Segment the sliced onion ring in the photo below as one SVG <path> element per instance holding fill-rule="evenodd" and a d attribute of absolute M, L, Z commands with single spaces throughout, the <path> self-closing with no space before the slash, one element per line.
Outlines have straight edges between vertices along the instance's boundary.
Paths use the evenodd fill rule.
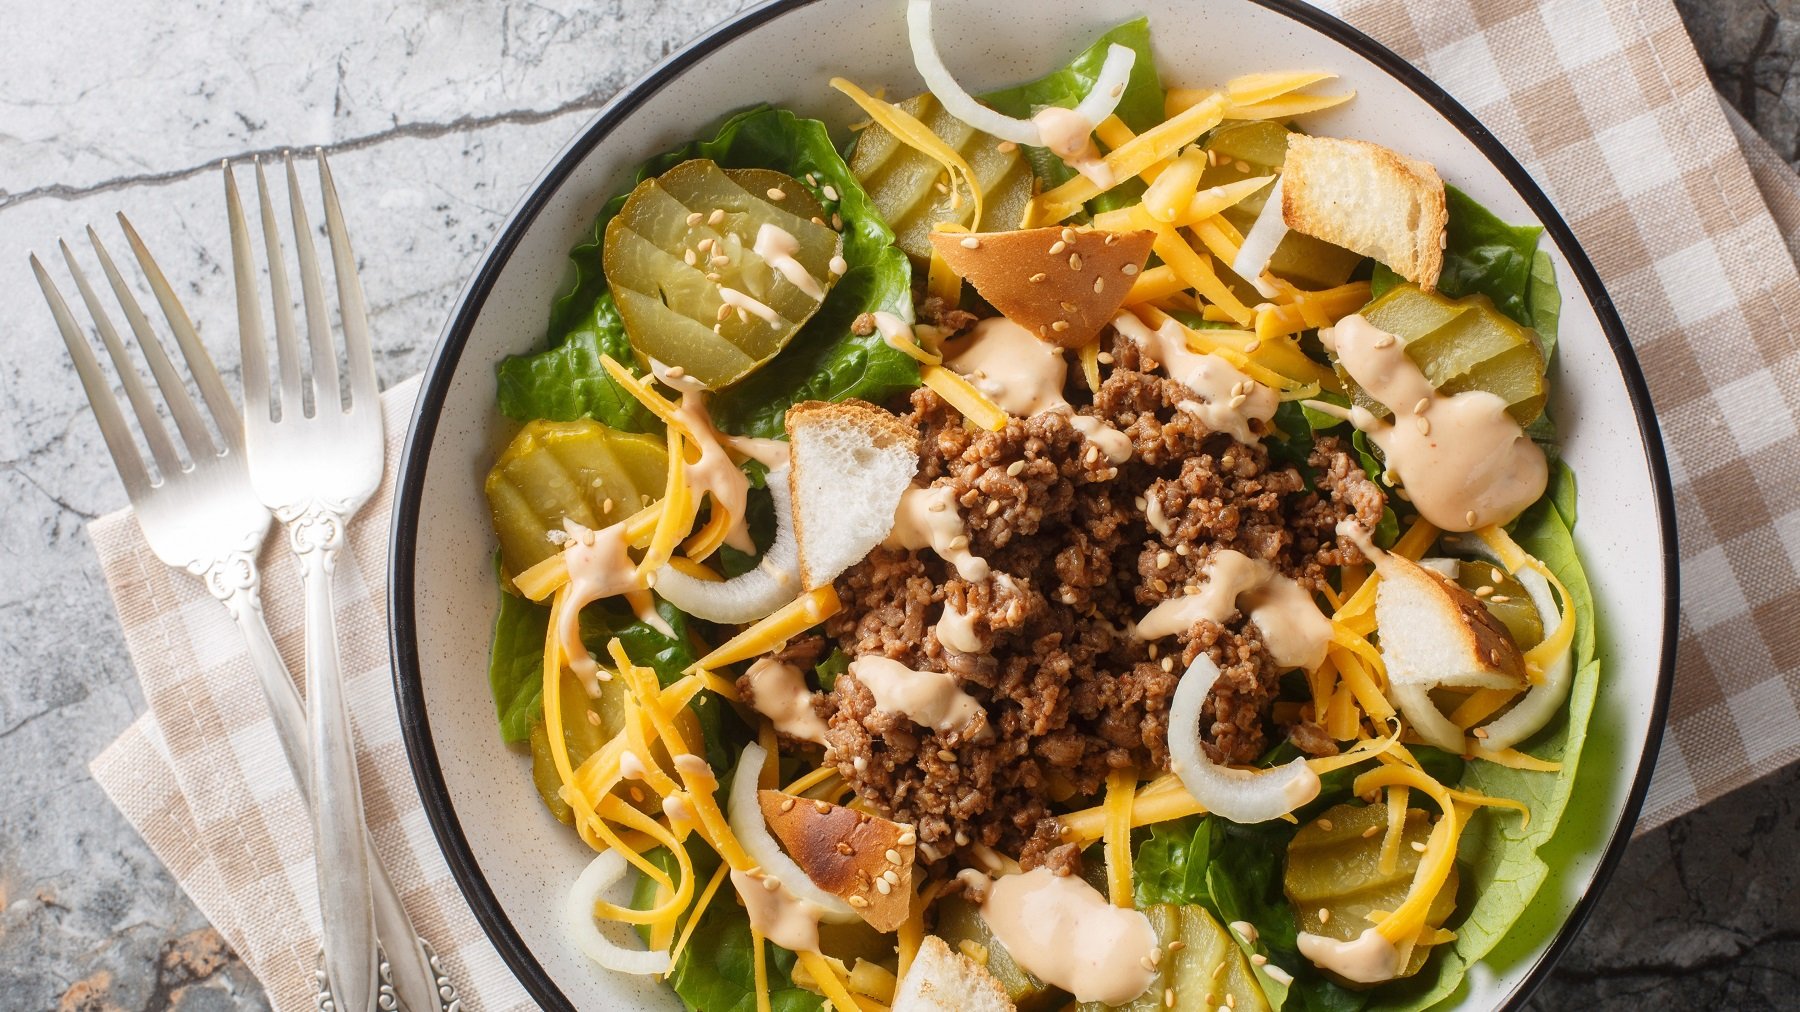
<path fill-rule="evenodd" d="M 655 590 L 666 600 L 688 614 L 720 624 L 743 624 L 759 620 L 796 598 L 801 590 L 798 541 L 794 530 L 787 465 L 768 471 L 768 483 L 776 518 L 776 537 L 755 568 L 725 582 L 702 580 L 665 565 L 655 572 Z"/>
<path fill-rule="evenodd" d="M 1199 726 L 1203 704 L 1220 675 L 1220 668 L 1204 651 L 1198 655 L 1180 679 L 1172 699 L 1169 717 L 1168 743 L 1173 772 L 1204 809 L 1239 824 L 1262 823 L 1287 814 L 1315 798 L 1320 790 L 1319 778 L 1302 757 L 1275 769 L 1251 771 L 1216 765 L 1208 759 L 1200 743 Z"/>
<path fill-rule="evenodd" d="M 665 974 L 671 969 L 670 954 L 667 949 L 641 950 L 620 945 L 601 932 L 594 914 L 594 903 L 605 898 L 603 894 L 622 879 L 629 865 L 618 851 L 608 850 L 596 856 L 576 880 L 565 901 L 565 922 L 569 937 L 583 954 L 610 970 L 639 975 Z"/>
<path fill-rule="evenodd" d="M 1277 248 L 1289 232 L 1282 209 L 1283 200 L 1282 179 L 1278 177 L 1269 191 L 1263 208 L 1245 235 L 1237 256 L 1231 265 L 1234 273 L 1247 280 L 1266 298 L 1275 298 L 1279 292 L 1261 278 Z"/>
<path fill-rule="evenodd" d="M 1486 733 L 1473 739 L 1475 755 L 1510 748 L 1543 728 L 1560 711 L 1572 685 L 1572 648 L 1565 648 L 1545 669 L 1542 682 L 1529 688 L 1504 714 L 1480 728 Z M 1462 730 L 1449 720 L 1429 697 L 1429 685 L 1390 685 L 1389 696 L 1421 739 L 1437 747 L 1459 755 L 1470 746 Z M 1533 569 L 1524 566 L 1513 575 L 1529 595 L 1546 630 L 1554 628 L 1562 617 L 1547 579 Z M 1498 557 L 1474 539 L 1459 539 L 1457 545 L 1493 565 L 1503 565 Z"/>
<path fill-rule="evenodd" d="M 1038 126 L 1031 120 L 1008 116 L 982 104 L 960 86 L 943 61 L 935 45 L 931 30 L 932 0 L 909 0 L 907 16 L 910 42 L 915 65 L 930 91 L 951 115 L 969 125 L 1004 141 L 1042 147 L 1043 142 Z M 1096 125 L 1112 114 L 1121 100 L 1135 62 L 1136 53 L 1128 47 L 1115 44 L 1110 47 L 1095 85 L 1073 110 L 1088 123 Z"/>
<path fill-rule="evenodd" d="M 854 910 L 841 899 L 819 888 L 800 866 L 787 855 L 768 829 L 758 801 L 759 780 L 768 752 L 754 741 L 745 747 L 734 775 L 728 800 L 728 821 L 741 846 L 760 866 L 764 874 L 772 876 L 794 897 L 818 909 L 821 919 L 833 923 L 848 923 L 859 918 Z"/>

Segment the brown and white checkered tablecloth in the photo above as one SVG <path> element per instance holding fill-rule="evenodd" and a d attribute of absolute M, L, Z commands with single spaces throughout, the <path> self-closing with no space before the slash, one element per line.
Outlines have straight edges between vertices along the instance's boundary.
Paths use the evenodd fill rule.
<path fill-rule="evenodd" d="M 1504 141 L 1558 205 L 1598 267 L 1644 365 L 1667 439 L 1679 513 L 1683 592 L 1679 663 L 1669 727 L 1639 830 L 1650 828 L 1800 758 L 1800 350 L 1800 278 L 1789 250 L 1800 248 L 1800 179 L 1745 128 L 1741 147 L 1670 0 L 1327 0 L 1324 4 L 1429 72 Z M 91 765 L 96 778 L 268 989 L 278 1010 L 310 1008 L 317 925 L 308 833 L 234 628 L 197 582 L 160 565 L 126 512 L 90 526 L 151 710 Z M 385 519 L 391 488 L 384 488 L 356 524 L 340 612 L 370 818 L 379 845 L 419 926 L 439 947 L 470 1008 L 528 1008 L 528 1002 L 474 922 L 436 848 L 408 774 L 389 687 L 384 612 Z M 294 670 L 301 669 L 298 576 L 284 552 L 266 554 L 265 590 L 272 627 Z M 414 385 L 388 393 L 389 479 Z"/>

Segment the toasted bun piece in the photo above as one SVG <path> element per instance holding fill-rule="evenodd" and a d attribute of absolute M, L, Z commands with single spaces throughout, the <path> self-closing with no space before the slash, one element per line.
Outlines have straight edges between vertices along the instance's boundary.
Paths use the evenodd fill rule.
<path fill-rule="evenodd" d="M 1432 165 L 1368 142 L 1291 133 L 1282 175 L 1282 214 L 1287 227 L 1373 258 L 1427 290 L 1433 290 L 1442 267 L 1447 215 L 1443 182 Z"/>
<path fill-rule="evenodd" d="M 924 939 L 905 976 L 898 982 L 891 1007 L 892 1012 L 1014 1012 L 1015 1006 L 1002 985 L 988 970 L 961 953 L 953 951 L 943 939 L 929 934 Z"/>
<path fill-rule="evenodd" d="M 804 588 L 811 589 L 827 583 L 863 558 L 890 534 L 896 510 L 918 467 L 918 434 L 891 413 L 858 400 L 837 403 L 807 402 L 791 407 L 786 417 L 792 463 L 788 477 Z"/>
<path fill-rule="evenodd" d="M 882 932 L 895 931 L 908 917 L 915 848 L 913 828 L 846 807 L 769 790 L 758 792 L 759 807 L 772 834 L 819 888 L 843 899 L 872 926 Z M 891 871 L 898 880 L 884 892 L 875 882 Z M 890 853 L 899 858 L 897 863 L 888 859 Z"/>
<path fill-rule="evenodd" d="M 1117 233 L 1056 227 L 970 235 L 934 232 L 930 237 L 936 252 L 1002 314 L 1046 341 L 1071 349 L 1088 344 L 1114 316 L 1150 253 L 1154 235 L 1148 231 Z"/>
<path fill-rule="evenodd" d="M 1475 596 L 1445 576 L 1398 555 L 1387 553 L 1377 562 L 1380 578 L 1376 594 L 1376 614 L 1382 654 L 1390 682 L 1430 687 L 1473 688 L 1521 688 L 1525 685 L 1524 664 L 1519 649 L 1505 628 Z"/>

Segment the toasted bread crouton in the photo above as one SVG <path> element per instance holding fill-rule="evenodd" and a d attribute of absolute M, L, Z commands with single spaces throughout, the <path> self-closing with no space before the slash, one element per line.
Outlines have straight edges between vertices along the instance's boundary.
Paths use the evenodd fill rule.
<path fill-rule="evenodd" d="M 930 238 L 938 255 L 1002 314 L 1043 340 L 1069 349 L 1084 346 L 1114 317 L 1150 253 L 1154 235 L 1148 231 L 1122 233 L 1055 227 L 969 235 L 935 232 Z"/>
<path fill-rule="evenodd" d="M 893 1012 L 1013 1012 L 1015 1006 L 1002 985 L 988 970 L 963 954 L 953 951 L 943 939 L 929 934 L 924 939 L 906 974 L 898 983 L 891 1008 Z"/>
<path fill-rule="evenodd" d="M 1291 133 L 1282 175 L 1282 214 L 1287 227 L 1375 259 L 1425 290 L 1433 290 L 1442 267 L 1447 221 L 1444 185 L 1433 166 L 1372 143 Z"/>
<path fill-rule="evenodd" d="M 1521 688 L 1526 684 L 1521 652 L 1506 628 L 1479 599 L 1446 576 L 1393 553 L 1385 553 L 1377 562 L 1380 579 L 1376 593 L 1376 615 L 1383 660 L 1392 683 L 1459 688 Z"/>
<path fill-rule="evenodd" d="M 843 899 L 878 931 L 894 931 L 908 918 L 916 841 L 912 827 L 845 807 L 772 790 L 761 790 L 758 795 L 759 806 L 772 834 L 819 888 Z"/>
<path fill-rule="evenodd" d="M 890 413 L 859 400 L 835 403 L 807 402 L 791 407 L 786 418 L 791 458 L 789 485 L 804 588 L 822 586 L 859 561 L 890 534 L 899 500 L 909 486 L 918 466 L 918 438 L 916 432 Z"/>

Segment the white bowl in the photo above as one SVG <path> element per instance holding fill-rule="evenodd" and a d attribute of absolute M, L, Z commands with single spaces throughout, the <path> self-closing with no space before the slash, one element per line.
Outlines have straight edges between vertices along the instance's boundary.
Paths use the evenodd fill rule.
<path fill-rule="evenodd" d="M 394 515 L 391 606 L 397 691 L 411 761 L 429 818 L 463 891 L 503 957 L 540 1005 L 560 1009 L 680 1008 L 671 991 L 594 966 L 566 943 L 555 911 L 590 853 L 539 804 L 523 758 L 500 745 L 485 673 L 495 598 L 491 534 L 481 478 L 513 428 L 495 409 L 495 362 L 540 345 L 550 300 L 563 276 L 566 254 L 642 159 L 704 134 L 724 114 L 757 101 L 787 106 L 840 126 L 858 117 L 825 83 L 838 73 L 906 95 L 921 89 L 905 43 L 903 0 L 789 0 L 755 8 L 710 31 L 619 95 L 560 153 L 524 198 L 462 294 L 426 373 L 407 447 Z M 1545 853 L 1555 871 L 1513 937 L 1471 975 L 1464 1005 L 1486 1009 L 1521 1004 L 1575 932 L 1629 838 L 1655 755 L 1671 680 L 1676 595 L 1674 513 L 1662 448 L 1640 370 L 1595 270 L 1545 196 L 1501 145 L 1448 95 L 1391 52 L 1331 16 L 1287 0 L 1144 0 L 1129 10 L 1074 0 L 989 0 L 939 4 L 938 36 L 945 58 L 973 92 L 1029 79 L 1063 63 L 1101 32 L 1133 13 L 1148 14 L 1164 82 L 1207 86 L 1248 71 L 1319 67 L 1335 70 L 1360 97 L 1307 123 L 1315 132 L 1368 139 L 1434 162 L 1445 177 L 1510 222 L 1542 222 L 1564 295 L 1553 408 L 1581 489 L 1578 537 L 1598 601 L 1605 673 L 1570 816 Z"/>

